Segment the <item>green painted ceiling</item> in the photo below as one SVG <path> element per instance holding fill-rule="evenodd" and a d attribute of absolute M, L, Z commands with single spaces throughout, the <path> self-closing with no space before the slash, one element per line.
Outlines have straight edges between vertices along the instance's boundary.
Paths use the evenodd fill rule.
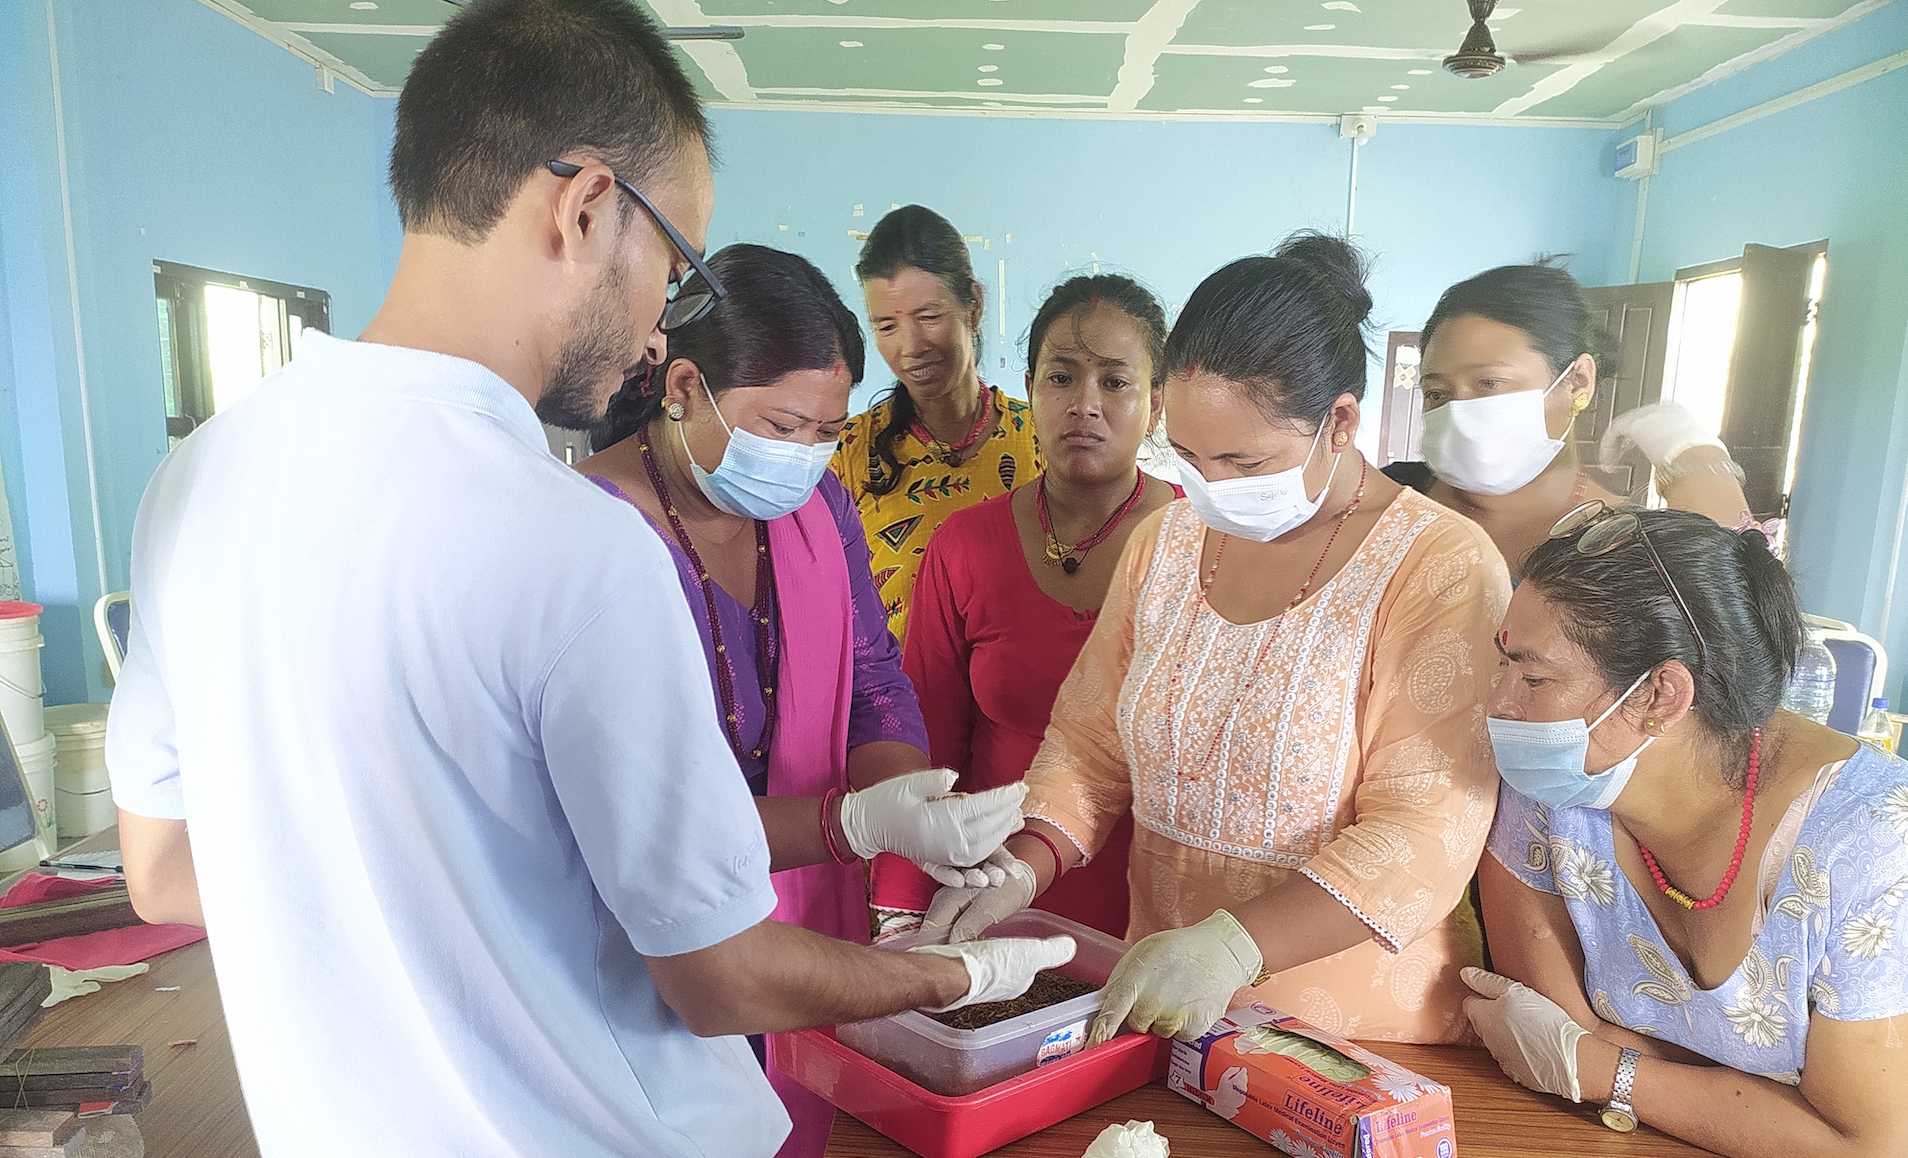
<path fill-rule="evenodd" d="M 1470 20 L 1463 0 L 637 0 L 667 26 L 734 25 L 746 30 L 740 41 L 681 43 L 677 48 L 706 98 L 719 105 L 969 110 L 983 112 L 1254 117 L 1378 112 L 1403 118 L 1623 121 L 1672 95 L 1776 54 L 1890 0 L 1502 0 L 1491 22 L 1498 48 L 1514 62 L 1494 77 L 1463 81 L 1439 67 L 1465 36 Z M 368 92 L 394 93 L 431 33 L 455 8 L 446 0 L 204 0 Z"/>

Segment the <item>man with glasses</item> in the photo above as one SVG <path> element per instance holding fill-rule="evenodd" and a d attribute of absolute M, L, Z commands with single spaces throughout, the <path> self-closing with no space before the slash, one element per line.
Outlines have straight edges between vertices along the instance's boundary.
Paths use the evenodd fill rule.
<path fill-rule="evenodd" d="M 665 548 L 638 518 L 548 454 L 539 422 L 587 427 L 632 370 L 663 355 L 666 332 L 724 292 L 697 254 L 712 206 L 705 123 L 689 83 L 647 19 L 628 0 L 472 0 L 418 57 L 400 99 L 389 173 L 406 236 L 390 294 L 357 342 L 308 333 L 297 360 L 174 450 L 150 483 L 134 534 L 131 638 L 108 740 L 128 883 L 142 917 L 206 925 L 247 1104 L 263 1155 L 770 1155 L 788 1126 L 741 1035 L 1016 995 L 1072 944 L 1005 940 L 954 953 L 890 954 L 770 922 L 772 849 L 717 721 L 700 645 Z M 1012 806 L 951 826 L 973 865 L 1019 823 Z M 695 293 L 669 294 L 695 268 Z"/>

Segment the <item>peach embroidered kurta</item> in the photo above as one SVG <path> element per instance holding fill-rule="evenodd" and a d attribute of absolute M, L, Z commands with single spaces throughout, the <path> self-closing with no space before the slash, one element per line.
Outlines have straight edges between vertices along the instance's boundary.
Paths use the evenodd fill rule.
<path fill-rule="evenodd" d="M 1192 924 L 1302 873 L 1341 900 L 1372 930 L 1373 940 L 1276 976 L 1234 1001 L 1261 1000 L 1338 1034 L 1374 1040 L 1448 1042 L 1468 1037 L 1457 970 L 1481 957 L 1475 924 L 1454 913 L 1478 860 L 1495 808 L 1497 781 L 1484 724 L 1484 700 L 1498 665 L 1492 639 L 1509 599 L 1508 572 L 1488 537 L 1470 521 L 1408 490 L 1393 500 L 1341 571 L 1295 609 L 1257 624 L 1232 624 L 1210 609 L 1199 589 L 1197 568 L 1205 529 L 1185 500 L 1173 503 L 1134 532 L 1095 629 L 1060 692 L 1045 740 L 1029 774 L 1026 813 L 1054 823 L 1088 854 L 1097 850 L 1123 812 L 1134 813 L 1129 939 Z"/>

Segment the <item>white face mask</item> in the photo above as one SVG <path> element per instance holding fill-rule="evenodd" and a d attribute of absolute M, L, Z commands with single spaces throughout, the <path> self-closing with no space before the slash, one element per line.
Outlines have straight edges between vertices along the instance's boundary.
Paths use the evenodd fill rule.
<path fill-rule="evenodd" d="M 1322 422 L 1304 461 L 1296 467 L 1265 476 L 1247 476 L 1210 483 L 1195 469 L 1182 469 L 1182 486 L 1199 519 L 1210 529 L 1257 542 L 1270 541 L 1309 521 L 1319 510 L 1341 456 L 1334 455 L 1331 472 L 1316 498 L 1306 497 L 1303 473 L 1315 452 L 1325 426 Z"/>
<path fill-rule="evenodd" d="M 1523 391 L 1452 401 L 1423 415 L 1422 452 L 1435 475 L 1460 491 L 1488 495 L 1502 495 L 1518 489 L 1535 479 L 1563 450 L 1564 440 L 1549 438 L 1545 417 L 1546 396 L 1571 372 L 1568 367 L 1543 392 Z"/>

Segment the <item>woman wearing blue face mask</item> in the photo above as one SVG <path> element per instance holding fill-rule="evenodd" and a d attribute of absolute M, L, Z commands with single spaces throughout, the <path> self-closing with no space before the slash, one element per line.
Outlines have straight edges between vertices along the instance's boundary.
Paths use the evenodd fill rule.
<path fill-rule="evenodd" d="M 1604 1124 L 1625 1131 L 1641 1122 L 1733 1158 L 1908 1153 L 1908 1068 L 1894 1062 L 1908 1028 L 1908 956 L 1896 926 L 1908 885 L 1908 770 L 1898 760 L 1776 707 L 1804 636 L 1793 583 L 1757 531 L 1733 532 L 1691 512 L 1615 510 L 1593 501 L 1567 516 L 1530 556 L 1498 637 L 1502 671 L 1487 724 L 1504 786 L 1480 881 L 1497 974 L 1466 970 L 1471 1021 L 1509 1075 L 1530 1088 L 1601 1106 Z"/>
<path fill-rule="evenodd" d="M 1502 560 L 1476 525 L 1372 470 L 1354 446 L 1368 357 L 1362 325 L 1371 308 L 1359 255 L 1340 239 L 1300 234 L 1271 255 L 1240 259 L 1205 279 L 1186 303 L 1164 349 L 1166 426 L 1187 493 L 1133 530 L 1093 630 L 1056 699 L 1048 732 L 1028 775 L 1027 825 L 995 859 L 1007 877 L 998 887 L 941 889 L 926 919 L 964 940 L 1030 902 L 1058 877 L 1102 852 L 1123 815 L 1133 816 L 1128 937 L 1137 941 L 1108 982 L 1097 1039 L 1123 1027 L 1192 1039 L 1240 1003 L 1259 999 L 1335 1032 L 1366 1039 L 1447 1043 L 1467 1036 L 1458 968 L 1482 959 L 1475 925 L 1454 914 L 1482 849 L 1497 791 L 1482 728 L 1497 617 L 1510 592 Z"/>
<path fill-rule="evenodd" d="M 753 245 L 732 245 L 708 259 L 728 294 L 704 316 L 669 333 L 669 361 L 624 386 L 591 441 L 600 449 L 577 467 L 601 489 L 637 508 L 669 549 L 704 644 L 717 708 L 768 835 L 778 904 L 773 918 L 865 944 L 870 936 L 862 859 L 885 851 L 904 856 L 942 882 L 982 882 L 1002 875 L 971 868 L 1015 826 L 1022 785 L 966 796 L 948 794 L 956 773 L 930 768 L 918 705 L 871 578 L 863 529 L 847 490 L 826 470 L 865 352 L 858 323 L 820 272 L 799 256 Z M 783 1076 L 769 1058 L 770 1077 L 796 1122 L 783 1156 L 820 1155 L 834 1109 Z"/>
<path fill-rule="evenodd" d="M 1392 462 L 1386 475 L 1473 519 L 1489 533 L 1515 575 L 1523 559 L 1561 515 L 1590 498 L 1620 502 L 1585 470 L 1569 437 L 1577 422 L 1615 406 L 1616 343 L 1599 324 L 1581 285 L 1563 268 L 1541 263 L 1494 268 L 1447 288 L 1423 328 L 1420 384 L 1424 407 L 1421 444 L 1425 462 Z M 1748 526 L 1749 512 L 1740 483 L 1742 473 L 1720 441 L 1680 404 L 1661 403 L 1616 414 L 1605 435 L 1603 451 L 1613 462 L 1620 448 L 1633 442 L 1654 465 L 1656 486 L 1668 505 L 1709 515 L 1725 525 Z"/>

